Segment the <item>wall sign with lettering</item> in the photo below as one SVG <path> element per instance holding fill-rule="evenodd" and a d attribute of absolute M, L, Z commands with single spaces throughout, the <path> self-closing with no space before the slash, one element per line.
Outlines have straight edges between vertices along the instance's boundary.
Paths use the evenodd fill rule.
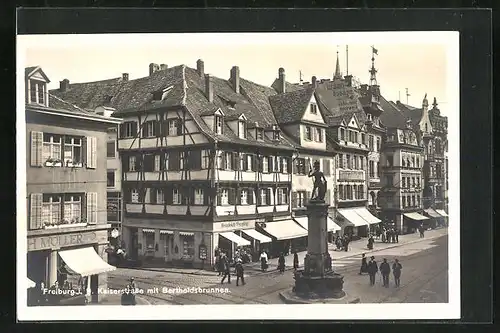
<path fill-rule="evenodd" d="M 230 222 L 224 222 L 214 223 L 214 231 L 229 230 L 235 230 L 250 229 L 255 227 L 255 221 L 232 221 Z"/>
<path fill-rule="evenodd" d="M 86 244 L 103 243 L 107 242 L 107 232 L 84 232 L 80 233 L 73 233 L 47 236 L 33 237 L 28 238 L 28 251 L 40 250 L 73 246 Z"/>

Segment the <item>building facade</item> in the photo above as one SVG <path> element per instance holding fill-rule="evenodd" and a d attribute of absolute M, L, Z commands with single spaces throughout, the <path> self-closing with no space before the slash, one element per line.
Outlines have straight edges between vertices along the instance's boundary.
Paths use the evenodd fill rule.
<path fill-rule="evenodd" d="M 106 272 L 115 269 L 107 263 L 108 230 L 111 226 L 107 223 L 106 212 L 106 160 L 105 151 L 108 127 L 116 126 L 120 121 L 91 114 L 47 92 L 47 85 L 50 81 L 40 67 L 30 67 L 25 70 L 26 92 L 26 146 L 29 158 L 27 160 L 27 213 L 28 219 L 27 241 L 28 245 L 27 262 L 28 279 L 40 287 L 53 288 L 57 284 L 59 288 L 83 288 L 87 294 L 92 294 L 91 301 L 98 301 L 97 288 L 107 286 Z"/>
<path fill-rule="evenodd" d="M 205 75 L 203 61 L 199 60 L 195 70 L 183 65 L 170 68 L 164 65 L 151 64 L 149 76 L 134 80 L 110 80 L 79 85 L 60 94 L 78 105 L 94 108 L 103 105 L 117 109 L 115 114 L 124 119 L 119 131 L 117 147 L 122 161 L 122 186 L 124 203 L 123 236 L 130 256 L 175 265 L 197 266 L 213 265 L 216 249 L 223 250 L 231 256 L 238 247 L 244 247 L 255 254 L 264 248 L 272 254 L 287 250 L 291 239 L 303 236 L 308 232 L 291 219 L 290 206 L 294 144 L 283 135 L 274 117 L 266 93 L 262 94 L 261 87 L 241 78 L 238 67 L 232 67 L 229 81 Z M 98 89 L 99 93 L 90 95 L 86 92 Z"/>

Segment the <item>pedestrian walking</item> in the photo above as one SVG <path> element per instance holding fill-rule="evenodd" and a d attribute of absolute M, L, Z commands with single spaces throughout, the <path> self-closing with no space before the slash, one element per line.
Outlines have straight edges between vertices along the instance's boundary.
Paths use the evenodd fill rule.
<path fill-rule="evenodd" d="M 285 269 L 285 258 L 283 253 L 280 253 L 278 260 L 278 270 L 281 272 L 279 273 L 284 273 Z"/>
<path fill-rule="evenodd" d="M 223 277 L 221 281 L 221 284 L 223 284 L 227 276 L 228 280 L 228 284 L 231 284 L 230 264 L 228 257 L 225 254 L 222 259 L 223 267 Z"/>
<path fill-rule="evenodd" d="M 389 287 L 389 277 L 391 270 L 386 258 L 384 258 L 383 261 L 380 266 L 380 271 L 382 276 L 383 284 L 384 287 Z"/>
<path fill-rule="evenodd" d="M 219 256 L 216 263 L 218 274 L 218 276 L 222 276 L 224 271 L 224 253 L 222 252 L 218 254 L 220 255 Z"/>
<path fill-rule="evenodd" d="M 368 269 L 367 258 L 366 258 L 364 253 L 362 254 L 361 265 L 359 275 L 363 275 L 361 274 L 368 272 Z"/>
<path fill-rule="evenodd" d="M 236 260 L 235 268 L 237 280 L 236 281 L 236 286 L 240 285 L 239 284 L 240 279 L 243 286 L 244 284 L 245 286 L 244 273 L 244 269 L 241 258 Z"/>
<path fill-rule="evenodd" d="M 299 266 L 299 261 L 297 252 L 295 250 L 294 254 L 293 263 L 294 270 L 297 270 Z"/>
<path fill-rule="evenodd" d="M 370 279 L 370 284 L 372 287 L 375 283 L 375 277 L 378 271 L 378 266 L 375 260 L 375 257 L 371 255 L 371 259 L 369 263 L 368 264 L 368 271 Z"/>
<path fill-rule="evenodd" d="M 368 248 L 370 250 L 374 249 L 373 248 L 374 242 L 373 236 L 371 234 L 368 239 L 367 249 Z"/>
<path fill-rule="evenodd" d="M 261 266 L 262 273 L 263 272 L 265 272 L 267 270 L 268 266 L 268 258 L 267 253 L 263 250 L 260 256 Z"/>
<path fill-rule="evenodd" d="M 399 243 L 399 238 L 398 240 L 399 234 L 399 229 L 396 229 L 395 232 L 395 237 L 396 243 Z"/>
<path fill-rule="evenodd" d="M 396 287 L 399 287 L 400 285 L 400 278 L 401 274 L 402 266 L 399 262 L 400 261 L 396 258 L 394 263 L 393 264 L 392 269 L 394 277 Z"/>

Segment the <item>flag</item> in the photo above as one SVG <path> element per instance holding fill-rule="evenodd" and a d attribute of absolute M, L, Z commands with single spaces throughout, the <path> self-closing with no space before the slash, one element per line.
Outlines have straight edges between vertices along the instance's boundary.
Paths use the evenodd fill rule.
<path fill-rule="evenodd" d="M 378 51 L 373 45 L 372 47 L 373 53 L 376 55 L 378 55 Z"/>

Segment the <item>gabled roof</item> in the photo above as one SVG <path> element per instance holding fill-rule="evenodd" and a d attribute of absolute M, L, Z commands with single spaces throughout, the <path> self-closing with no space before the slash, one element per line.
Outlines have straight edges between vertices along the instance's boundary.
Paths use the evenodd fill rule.
<path fill-rule="evenodd" d="M 398 101 L 398 102 L 395 103 L 391 102 L 391 104 L 401 111 L 406 118 L 406 119 L 410 119 L 412 123 L 412 125 L 418 125 L 422 117 L 423 108 L 416 108 L 402 103 Z"/>
<path fill-rule="evenodd" d="M 303 117 L 309 103 L 314 93 L 314 88 L 308 88 L 294 91 L 283 94 L 280 94 L 269 97 L 269 101 L 270 103 L 278 123 L 283 124 L 300 121 Z"/>
<path fill-rule="evenodd" d="M 50 83 L 50 79 L 48 77 L 43 71 L 40 66 L 31 66 L 25 68 L 25 78 L 29 78 L 31 76 L 36 72 L 39 71 L 47 83 Z"/>
<path fill-rule="evenodd" d="M 380 116 L 380 121 L 381 119 L 382 124 L 388 128 L 396 128 L 405 129 L 407 120 L 410 119 L 407 114 L 405 114 L 402 110 L 397 107 L 395 103 L 387 101 L 383 96 L 380 96 L 380 104 L 384 111 Z"/>

